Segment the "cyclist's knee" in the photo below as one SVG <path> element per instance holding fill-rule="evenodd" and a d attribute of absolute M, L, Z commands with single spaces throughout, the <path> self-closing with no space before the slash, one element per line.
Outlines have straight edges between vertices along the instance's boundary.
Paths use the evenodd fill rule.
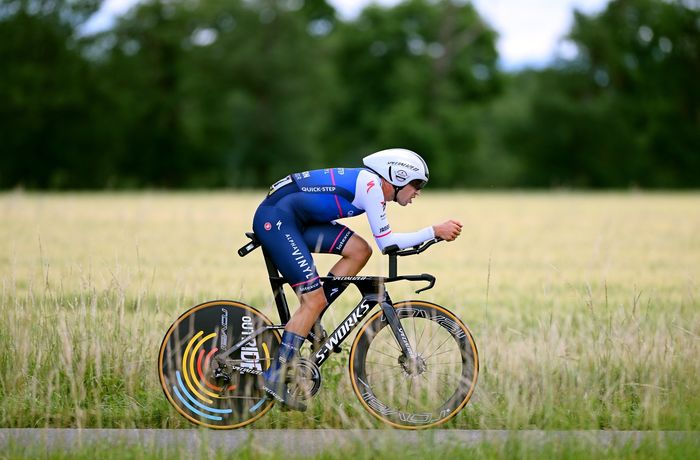
<path fill-rule="evenodd" d="M 300 305 L 311 309 L 315 311 L 322 311 L 325 307 L 327 303 L 326 297 L 323 289 L 321 288 L 300 295 Z"/>
<path fill-rule="evenodd" d="M 364 265 L 368 261 L 372 254 L 372 248 L 364 239 L 356 234 L 354 234 L 348 242 L 343 251 L 342 255 L 359 261 Z"/>

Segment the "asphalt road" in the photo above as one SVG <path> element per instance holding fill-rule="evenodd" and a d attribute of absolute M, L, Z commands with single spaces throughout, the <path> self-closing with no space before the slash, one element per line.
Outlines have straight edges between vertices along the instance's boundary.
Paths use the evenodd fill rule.
<path fill-rule="evenodd" d="M 694 439 L 700 442 L 700 432 L 667 431 L 663 432 L 643 431 L 551 431 L 529 430 L 516 431 L 496 430 L 450 430 L 404 431 L 387 429 L 369 430 L 352 430 L 330 429 L 271 430 L 259 429 L 223 431 L 206 430 L 113 429 L 0 429 L 0 452 L 11 442 L 27 445 L 39 445 L 54 449 L 69 449 L 94 443 L 122 445 L 132 444 L 162 448 L 178 445 L 183 449 L 201 453 L 203 450 L 234 449 L 241 446 L 250 445 L 263 452 L 281 450 L 295 455 L 311 454 L 330 449 L 340 448 L 344 445 L 359 443 L 371 443 L 376 447 L 392 444 L 400 449 L 416 444 L 432 443 L 443 446 L 453 443 L 465 446 L 487 441 L 500 442 L 513 438 L 533 443 L 572 439 L 589 440 L 601 445 L 630 442 L 637 445 L 644 439 Z"/>

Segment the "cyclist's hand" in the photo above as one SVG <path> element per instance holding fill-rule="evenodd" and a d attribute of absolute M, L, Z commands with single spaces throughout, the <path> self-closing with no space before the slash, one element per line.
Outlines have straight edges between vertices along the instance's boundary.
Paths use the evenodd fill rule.
<path fill-rule="evenodd" d="M 434 224 L 433 228 L 435 236 L 441 238 L 446 241 L 452 241 L 456 239 L 461 233 L 462 225 L 460 222 L 453 220 L 449 220 L 441 224 L 435 225 Z"/>

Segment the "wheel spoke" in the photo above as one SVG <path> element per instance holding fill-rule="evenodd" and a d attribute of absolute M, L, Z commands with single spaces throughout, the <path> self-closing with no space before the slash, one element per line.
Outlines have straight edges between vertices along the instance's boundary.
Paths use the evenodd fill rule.
<path fill-rule="evenodd" d="M 408 411 L 408 404 L 409 400 L 411 397 L 411 392 L 413 384 L 413 378 L 410 378 L 408 391 L 407 392 L 405 407 L 406 411 Z M 414 406 L 415 408 L 415 403 Z"/>
<path fill-rule="evenodd" d="M 422 330 L 421 335 L 418 340 L 417 343 L 416 347 L 417 349 L 419 345 L 425 332 L 425 331 L 430 324 L 432 322 L 428 321 L 425 324 L 424 322 L 424 326 Z"/>
<path fill-rule="evenodd" d="M 434 353 L 428 356 L 423 358 L 426 359 L 432 358 L 436 356 L 448 353 L 452 353 L 456 351 L 457 350 L 448 350 L 438 353 Z"/>
<path fill-rule="evenodd" d="M 398 356 L 393 356 L 375 349 L 373 347 L 372 351 L 373 351 L 380 354 L 387 356 L 395 360 L 398 359 Z"/>
<path fill-rule="evenodd" d="M 399 366 L 395 366 L 392 368 L 393 367 L 388 367 L 388 368 L 368 373 L 365 375 L 368 377 L 375 374 L 382 373 L 390 371 L 392 371 L 397 367 L 401 367 Z"/>
<path fill-rule="evenodd" d="M 435 350 L 432 354 L 426 357 L 425 359 L 427 359 L 434 355 L 441 347 L 451 339 L 453 339 L 453 337 L 452 336 L 448 336 L 447 339 L 444 340 Z"/>
<path fill-rule="evenodd" d="M 396 376 L 400 376 L 400 372 L 398 373 L 393 373 L 387 377 L 385 377 L 377 381 L 373 382 L 370 382 L 374 385 L 378 385 L 379 383 L 387 381 L 390 377 L 395 378 Z M 369 381 L 368 383 L 370 383 Z"/>
<path fill-rule="evenodd" d="M 384 363 L 372 361 L 365 361 L 366 364 L 373 364 L 383 366 L 399 367 L 399 364 L 394 364 Z"/>
<path fill-rule="evenodd" d="M 432 344 L 433 341 L 437 335 L 438 334 L 431 334 L 429 342 L 428 342 L 424 348 L 425 349 L 429 349 L 429 345 Z M 432 324 L 431 325 L 432 327 Z"/>

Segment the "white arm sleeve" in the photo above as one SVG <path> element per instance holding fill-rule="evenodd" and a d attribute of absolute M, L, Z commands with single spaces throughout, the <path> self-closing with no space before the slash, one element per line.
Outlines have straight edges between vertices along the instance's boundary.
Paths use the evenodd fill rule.
<path fill-rule="evenodd" d="M 387 218 L 385 210 L 386 205 L 381 187 L 381 179 L 376 175 L 368 171 L 364 170 L 359 173 L 356 185 L 355 198 L 352 205 L 365 211 L 377 245 L 382 252 L 387 246 L 396 245 L 401 249 L 403 249 L 417 245 L 434 237 L 434 232 L 432 226 L 427 227 L 413 233 L 397 233 L 393 232 Z"/>

